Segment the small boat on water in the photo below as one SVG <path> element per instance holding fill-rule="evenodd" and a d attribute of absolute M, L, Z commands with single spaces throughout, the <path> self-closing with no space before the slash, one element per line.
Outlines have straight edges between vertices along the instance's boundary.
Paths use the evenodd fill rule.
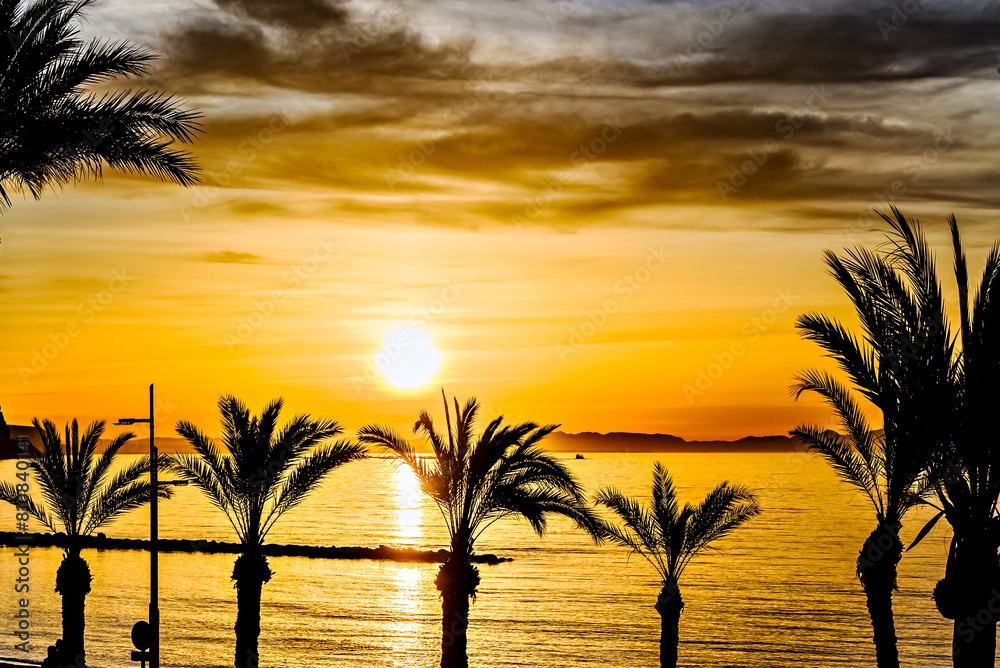
<path fill-rule="evenodd" d="M 582 460 L 586 458 L 581 454 L 576 454 L 575 458 L 579 460 Z"/>

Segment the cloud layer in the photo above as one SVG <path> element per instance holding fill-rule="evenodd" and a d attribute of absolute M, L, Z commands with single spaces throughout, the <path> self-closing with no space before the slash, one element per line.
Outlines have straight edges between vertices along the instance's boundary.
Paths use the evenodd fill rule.
<path fill-rule="evenodd" d="M 847 217 L 897 180 L 906 184 L 902 199 L 948 198 L 964 206 L 996 206 L 997 190 L 984 187 L 993 180 L 999 128 L 976 106 L 984 91 L 996 85 L 1000 48 L 1000 9 L 995 4 L 863 3 L 717 3 L 633 2 L 613 7 L 584 1 L 453 3 L 215 0 L 213 6 L 189 12 L 158 44 L 166 55 L 158 81 L 211 107 L 209 137 L 201 150 L 218 175 L 242 140 L 274 122 L 253 108 L 277 109 L 282 121 L 280 138 L 220 187 L 262 189 L 299 185 L 328 190 L 341 206 L 394 210 L 430 192 L 446 198 L 463 181 L 462 205 L 469 217 L 506 222 L 547 192 L 546 211 L 531 220 L 560 226 L 613 221 L 615 212 L 676 202 L 809 204 L 849 202 L 833 215 Z M 431 206 L 422 223 L 441 219 Z"/>

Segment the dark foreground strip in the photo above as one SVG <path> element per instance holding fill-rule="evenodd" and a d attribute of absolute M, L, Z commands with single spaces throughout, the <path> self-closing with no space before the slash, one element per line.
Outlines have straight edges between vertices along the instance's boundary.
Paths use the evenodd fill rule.
<path fill-rule="evenodd" d="M 366 559 L 411 562 L 444 563 L 450 554 L 447 550 L 418 550 L 410 548 L 394 548 L 381 545 L 377 548 L 265 544 L 262 552 L 268 556 L 299 556 L 313 558 L 340 559 Z M 177 539 L 159 539 L 158 544 L 160 552 L 180 552 L 223 553 L 238 554 L 243 551 L 239 543 Z M 81 548 L 149 551 L 149 540 L 109 538 L 101 534 L 79 538 L 77 543 Z M 0 532 L 0 545 L 11 546 L 24 544 L 26 535 L 31 537 L 30 546 L 35 547 L 68 547 L 69 541 L 65 534 L 39 533 L 31 534 L 8 532 Z M 472 562 L 493 565 L 513 560 L 508 557 L 498 557 L 492 554 L 472 555 Z"/>

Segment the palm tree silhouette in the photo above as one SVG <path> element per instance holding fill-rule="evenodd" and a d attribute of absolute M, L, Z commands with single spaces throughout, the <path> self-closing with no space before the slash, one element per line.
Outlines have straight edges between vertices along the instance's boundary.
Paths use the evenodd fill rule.
<path fill-rule="evenodd" d="M 152 54 L 128 43 L 97 40 L 82 42 L 78 26 L 84 11 L 94 0 L 38 0 L 22 8 L 20 0 L 0 0 L 0 49 L 5 53 L 0 70 L 0 208 L 10 206 L 10 191 L 30 192 L 37 199 L 46 186 L 57 186 L 89 176 L 100 179 L 103 166 L 168 180 L 187 186 L 196 183 L 198 168 L 190 154 L 171 148 L 173 142 L 190 142 L 198 130 L 196 113 L 183 109 L 173 97 L 146 91 L 98 95 L 85 93 L 85 88 L 119 77 L 146 74 Z"/>
<path fill-rule="evenodd" d="M 844 434 L 807 424 L 790 432 L 827 460 L 843 481 L 863 491 L 875 508 L 876 526 L 865 541 L 857 559 L 857 573 L 865 592 L 879 668 L 899 667 L 891 594 L 897 588 L 896 571 L 904 548 L 898 536 L 904 516 L 932 490 L 929 473 L 949 440 L 950 421 L 941 417 L 953 406 L 953 340 L 949 333 L 933 257 L 922 234 L 894 208 L 892 217 L 879 214 L 891 225 L 890 250 L 878 253 L 862 248 L 850 249 L 843 258 L 827 250 L 825 261 L 835 279 L 848 294 L 864 331 L 861 341 L 839 321 L 815 312 L 801 316 L 796 323 L 805 338 L 816 341 L 849 377 L 851 388 L 825 372 L 812 370 L 801 373 L 791 391 L 796 398 L 805 392 L 816 392 L 833 408 Z M 882 412 L 883 430 L 872 430 L 854 393 L 859 394 Z M 918 542 L 930 529 L 930 525 L 916 537 Z"/>
<path fill-rule="evenodd" d="M 567 468 L 538 445 L 558 425 L 540 426 L 530 422 L 503 426 L 503 416 L 496 417 L 477 438 L 472 434 L 480 403 L 471 397 L 462 408 L 454 399 L 455 423 L 451 419 L 443 390 L 447 434 L 437 432 L 430 415 L 422 410 L 412 430 L 427 437 L 433 449 L 434 459 L 426 459 L 418 455 L 402 437 L 387 427 L 368 425 L 359 430 L 358 437 L 361 442 L 385 448 L 413 470 L 425 491 L 436 503 L 449 530 L 451 554 L 439 571 L 435 582 L 442 597 L 442 668 L 468 668 L 467 635 L 470 601 L 475 599 L 480 579 L 479 571 L 471 562 L 476 540 L 495 522 L 506 517 L 523 517 L 540 537 L 547 532 L 547 514 L 567 516 L 596 540 L 600 540 L 600 521 L 586 503 L 581 487 Z"/>
<path fill-rule="evenodd" d="M 169 458 L 169 468 L 198 487 L 231 523 L 244 549 L 235 562 L 232 578 L 236 582 L 238 610 L 234 629 L 236 634 L 235 667 L 258 666 L 258 640 L 260 633 L 260 607 L 262 587 L 273 575 L 262 549 L 266 536 L 280 517 L 303 501 L 330 472 L 346 463 L 363 458 L 365 448 L 345 440 L 325 445 L 321 443 L 342 433 L 339 423 L 299 414 L 279 430 L 277 424 L 283 401 L 279 398 L 268 404 L 259 417 L 253 416 L 244 404 L 232 395 L 225 395 L 217 402 L 222 417 L 224 453 L 220 452 L 209 437 L 188 421 L 177 422 L 177 432 L 193 446 L 197 455 L 174 455 Z"/>
<path fill-rule="evenodd" d="M 92 577 L 86 561 L 82 558 L 79 538 L 90 535 L 127 512 L 150 502 L 151 484 L 145 476 L 149 471 L 149 457 L 144 457 L 126 466 L 112 476 L 119 450 L 136 435 L 128 431 L 115 437 L 103 454 L 98 455 L 97 448 L 105 427 L 104 421 L 94 422 L 81 434 L 76 420 L 65 427 L 65 441 L 61 438 L 55 424 L 48 420 L 41 422 L 36 418 L 32 422 L 41 437 L 43 447 L 40 456 L 29 461 L 30 484 L 39 485 L 44 503 L 35 500 L 11 483 L 0 481 L 0 500 L 18 506 L 18 521 L 26 521 L 29 514 L 56 534 L 62 529 L 68 537 L 69 543 L 56 574 L 56 590 L 62 597 L 62 635 L 60 665 L 85 665 L 85 599 L 91 589 Z M 159 498 L 170 499 L 170 490 L 162 486 L 158 493 Z"/>
<path fill-rule="evenodd" d="M 1000 249 L 995 243 L 987 258 L 980 286 L 972 296 L 971 303 L 967 263 L 957 222 L 953 214 L 949 219 L 959 300 L 961 355 L 956 361 L 949 377 L 954 383 L 955 406 L 944 404 L 938 408 L 937 418 L 953 426 L 952 438 L 946 442 L 932 475 L 940 511 L 928 524 L 928 528 L 943 515 L 952 527 L 953 537 L 945 575 L 934 590 L 935 603 L 942 615 L 954 621 L 953 655 L 956 668 L 993 668 L 996 650 L 996 614 L 983 621 L 983 611 L 992 612 L 1000 577 L 998 554 L 1000 547 L 1000 513 L 996 510 L 1000 491 L 1000 448 L 995 435 L 996 383 L 1000 373 Z M 914 253 L 907 244 L 901 256 L 908 262 L 913 262 Z"/>
<path fill-rule="evenodd" d="M 641 555 L 656 569 L 663 582 L 655 607 L 661 617 L 660 668 L 675 668 L 678 660 L 679 620 L 684 605 L 679 586 L 679 579 L 689 562 L 701 552 L 711 548 L 711 544 L 762 512 L 757 500 L 747 487 L 722 482 L 697 505 L 686 503 L 682 509 L 679 505 L 672 476 L 660 463 L 656 462 L 653 469 L 652 506 L 648 509 L 613 487 L 601 487 L 596 496 L 596 502 L 612 510 L 622 521 L 622 526 L 605 522 L 602 527 L 606 538 Z"/>

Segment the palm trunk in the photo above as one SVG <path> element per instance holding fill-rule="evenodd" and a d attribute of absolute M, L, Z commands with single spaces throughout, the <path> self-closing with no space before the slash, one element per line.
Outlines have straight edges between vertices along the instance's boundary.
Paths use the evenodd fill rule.
<path fill-rule="evenodd" d="M 92 578 L 87 562 L 79 555 L 79 549 L 70 548 L 66 553 L 57 571 L 55 591 L 62 596 L 62 641 L 59 645 L 59 662 L 64 665 L 85 666 L 85 600 L 91 589 Z"/>
<path fill-rule="evenodd" d="M 953 665 L 957 668 L 994 668 L 996 647 L 996 613 L 991 613 L 984 606 L 982 615 L 969 614 L 966 618 L 954 621 L 953 652 Z M 1000 612 L 1000 608 L 995 602 L 992 606 Z M 985 619 L 987 623 L 981 623 Z"/>
<path fill-rule="evenodd" d="M 467 632 L 469 621 L 470 598 L 474 598 L 480 580 L 478 570 L 463 556 L 455 557 L 455 552 L 441 568 L 435 581 L 442 597 L 442 643 L 441 668 L 468 668 L 467 643 Z"/>
<path fill-rule="evenodd" d="M 236 622 L 234 627 L 236 638 L 235 663 L 236 668 L 256 668 L 259 664 L 258 643 L 260 632 L 260 608 L 262 587 L 270 578 L 272 574 L 265 556 L 254 552 L 248 552 L 243 554 L 236 560 L 232 577 L 236 582 L 238 609 Z"/>
<path fill-rule="evenodd" d="M 896 528 L 880 525 L 873 531 L 865 542 L 857 561 L 857 572 L 866 595 L 867 607 L 870 615 L 878 668 L 899 668 L 899 662 L 892 604 L 892 594 L 896 587 L 896 569 L 902 554 L 903 547 Z"/>
<path fill-rule="evenodd" d="M 1000 614 L 1000 583 L 998 579 L 997 546 L 986 537 L 976 536 L 956 536 L 953 540 L 945 576 L 935 589 L 934 596 L 939 612 L 947 618 L 955 620 L 952 647 L 954 668 L 993 668 L 995 660 L 997 619 Z"/>
<path fill-rule="evenodd" d="M 661 668 L 676 668 L 678 659 L 679 631 L 680 615 L 684 605 L 676 580 L 670 579 L 663 586 L 657 600 L 655 608 L 661 616 L 660 663 Z"/>

